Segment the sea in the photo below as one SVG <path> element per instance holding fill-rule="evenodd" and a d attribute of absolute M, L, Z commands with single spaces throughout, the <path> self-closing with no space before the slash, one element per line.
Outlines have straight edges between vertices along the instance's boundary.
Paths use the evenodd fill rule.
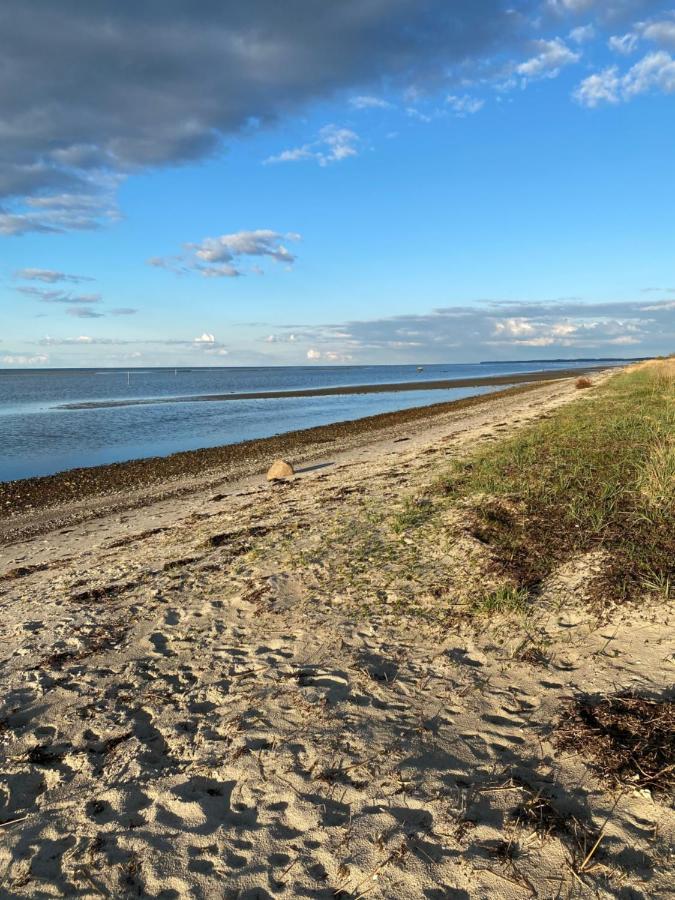
<path fill-rule="evenodd" d="M 568 368 L 579 364 L 568 360 L 551 362 L 458 364 L 440 364 L 424 366 L 338 366 L 177 368 L 126 368 L 23 370 L 0 370 L 0 482 L 42 476 L 67 470 L 241 442 L 287 432 L 483 394 L 500 388 L 490 386 L 353 394 L 236 400 L 237 395 L 252 392 L 307 390 L 327 387 L 394 384 L 405 382 L 464 379 Z M 227 393 L 227 401 L 200 402 L 196 397 Z M 82 408 L 62 408 L 74 404 L 83 404 Z M 137 404 L 138 400 L 163 402 Z M 130 405 L 118 405 L 120 401 L 131 401 Z"/>

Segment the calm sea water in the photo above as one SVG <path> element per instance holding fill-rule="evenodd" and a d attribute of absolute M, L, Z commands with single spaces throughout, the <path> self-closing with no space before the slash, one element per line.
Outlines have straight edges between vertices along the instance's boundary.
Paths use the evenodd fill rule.
<path fill-rule="evenodd" d="M 265 437 L 289 431 L 480 394 L 494 389 L 470 388 L 319 397 L 183 403 L 68 410 L 57 408 L 64 403 L 175 397 L 191 395 L 294 389 L 476 377 L 569 367 L 570 363 L 493 363 L 476 365 L 430 365 L 420 374 L 414 366 L 246 368 L 154 369 L 0 370 L 0 481 L 50 474 L 75 467 L 90 466 Z"/>

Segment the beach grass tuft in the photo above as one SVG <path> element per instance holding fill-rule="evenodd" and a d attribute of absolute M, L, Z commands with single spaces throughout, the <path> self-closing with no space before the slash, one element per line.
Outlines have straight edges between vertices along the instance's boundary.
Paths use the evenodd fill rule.
<path fill-rule="evenodd" d="M 477 598 L 472 604 L 472 611 L 474 615 L 489 616 L 500 614 L 525 614 L 530 598 L 527 590 L 509 585 L 503 585 Z"/>
<path fill-rule="evenodd" d="M 433 514 L 434 510 L 433 503 L 429 499 L 422 497 L 410 497 L 405 499 L 401 510 L 394 516 L 391 524 L 393 531 L 399 534 L 408 530 L 416 528 L 426 523 Z"/>

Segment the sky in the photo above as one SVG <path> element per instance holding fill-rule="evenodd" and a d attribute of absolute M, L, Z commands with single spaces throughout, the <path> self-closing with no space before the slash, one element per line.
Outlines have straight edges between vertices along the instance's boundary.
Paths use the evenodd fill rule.
<path fill-rule="evenodd" d="M 320 0 L 115 0 L 2 0 L 0 21 L 0 367 L 388 364 L 640 356 L 675 353 L 675 4 L 643 0 Z"/>

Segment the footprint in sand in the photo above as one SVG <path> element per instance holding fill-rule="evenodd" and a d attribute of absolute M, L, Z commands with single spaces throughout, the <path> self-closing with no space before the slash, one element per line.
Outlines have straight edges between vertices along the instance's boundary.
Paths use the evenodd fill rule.
<path fill-rule="evenodd" d="M 164 623 L 169 626 L 174 626 L 180 623 L 181 617 L 180 612 L 176 609 L 169 609 L 166 613 Z"/>
<path fill-rule="evenodd" d="M 168 638 L 160 632 L 155 632 L 149 637 L 149 641 L 153 644 L 156 653 L 166 656 L 176 656 L 175 652 L 169 648 L 168 644 L 169 642 Z"/>

